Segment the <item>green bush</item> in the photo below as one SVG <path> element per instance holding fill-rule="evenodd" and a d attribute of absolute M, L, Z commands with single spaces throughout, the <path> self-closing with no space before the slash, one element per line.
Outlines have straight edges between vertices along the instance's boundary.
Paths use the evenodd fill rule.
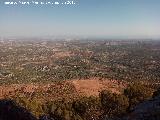
<path fill-rule="evenodd" d="M 42 103 L 34 99 L 28 99 L 24 97 L 18 97 L 15 99 L 16 103 L 17 103 L 22 106 L 29 110 L 31 113 L 37 117 L 38 117 L 44 113 L 42 105 Z"/>
<path fill-rule="evenodd" d="M 106 114 L 110 116 L 116 115 L 114 116 L 116 116 L 120 115 L 124 113 L 126 113 L 127 109 L 129 105 L 128 98 L 125 96 L 124 95 L 111 93 L 105 90 L 103 90 L 102 92 L 101 90 L 100 96 L 102 107 L 104 111 L 104 114 Z"/>
<path fill-rule="evenodd" d="M 134 84 L 128 86 L 124 91 L 125 97 L 126 95 L 129 99 L 129 109 L 132 109 L 136 105 L 141 102 L 143 102 L 143 101 L 148 99 L 152 97 L 153 90 L 150 88 L 143 85 L 139 83 L 138 85 L 138 83 L 134 83 Z"/>
<path fill-rule="evenodd" d="M 99 98 L 92 96 L 90 97 L 84 97 L 80 99 L 73 102 L 73 107 L 74 111 L 84 119 L 91 120 L 94 118 L 94 120 L 100 119 L 99 118 L 99 117 L 101 114 L 101 106 Z"/>
<path fill-rule="evenodd" d="M 64 100 L 59 100 L 51 102 L 47 102 L 45 106 L 44 104 L 44 108 L 47 114 L 56 120 L 83 120 L 80 115 L 76 114 L 76 113 L 72 107 L 72 102 L 69 102 L 63 99 Z M 45 107 L 46 106 L 48 107 Z"/>

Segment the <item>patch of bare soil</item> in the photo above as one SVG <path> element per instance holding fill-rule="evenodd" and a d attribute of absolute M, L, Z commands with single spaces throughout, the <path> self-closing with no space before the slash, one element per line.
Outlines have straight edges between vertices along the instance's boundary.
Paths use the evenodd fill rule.
<path fill-rule="evenodd" d="M 101 80 L 98 78 L 89 78 L 91 79 L 77 80 L 73 80 L 69 82 L 73 83 L 78 93 L 82 95 L 89 96 L 98 96 L 100 91 L 105 90 L 107 90 L 113 93 L 120 94 L 121 94 L 121 93 L 127 85 L 127 83 L 114 80 L 110 80 L 106 79 Z"/>
<path fill-rule="evenodd" d="M 67 51 L 62 51 L 64 52 L 55 52 L 55 53 L 52 57 L 56 58 L 54 57 L 59 58 L 69 57 L 73 55 L 71 52 Z"/>

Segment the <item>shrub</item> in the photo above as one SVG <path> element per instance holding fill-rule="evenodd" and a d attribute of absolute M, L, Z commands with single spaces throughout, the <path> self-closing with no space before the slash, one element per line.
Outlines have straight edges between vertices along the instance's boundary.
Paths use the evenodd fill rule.
<path fill-rule="evenodd" d="M 73 103 L 73 107 L 74 111 L 84 119 L 91 120 L 93 120 L 94 117 L 94 120 L 100 119 L 99 118 L 100 114 L 101 115 L 100 109 L 101 105 L 100 107 L 100 102 L 99 98 L 91 96 L 92 97 L 84 97 L 74 102 Z"/>
<path fill-rule="evenodd" d="M 59 100 L 52 102 L 45 103 L 47 104 L 44 106 L 46 112 L 48 112 L 47 114 L 51 117 L 55 119 L 56 120 L 82 120 L 82 118 L 77 114 L 76 113 L 72 107 L 72 103 L 67 101 L 63 99 L 64 100 Z M 46 106 L 48 107 L 45 107 Z"/>
<path fill-rule="evenodd" d="M 104 114 L 106 114 L 110 116 L 116 115 L 114 116 L 116 116 L 120 115 L 124 113 L 126 113 L 126 111 L 129 105 L 128 98 L 126 96 L 119 94 L 111 93 L 105 90 L 103 90 L 102 92 L 101 90 L 100 96 L 102 107 L 104 111 Z"/>
<path fill-rule="evenodd" d="M 136 105 L 141 102 L 150 98 L 152 95 L 153 90 L 152 89 L 145 86 L 141 84 L 135 83 L 131 85 L 130 85 L 124 90 L 124 94 L 129 98 L 129 109 L 132 109 Z"/>
<path fill-rule="evenodd" d="M 43 114 L 44 112 L 42 107 L 42 103 L 38 101 L 33 99 L 29 99 L 22 97 L 17 97 L 15 100 L 18 104 L 26 108 L 33 114 L 37 117 Z"/>

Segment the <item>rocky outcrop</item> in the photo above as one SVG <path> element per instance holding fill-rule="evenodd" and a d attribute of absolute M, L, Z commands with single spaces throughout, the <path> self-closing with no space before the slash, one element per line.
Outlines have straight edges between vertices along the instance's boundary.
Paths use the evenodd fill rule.
<path fill-rule="evenodd" d="M 35 117 L 28 111 L 24 108 L 17 105 L 16 104 L 14 101 L 10 100 L 0 100 L 0 120 L 37 120 L 36 117 Z"/>
<path fill-rule="evenodd" d="M 149 100 L 139 104 L 139 105 L 135 107 L 132 113 L 128 115 L 130 116 L 127 117 L 127 120 L 160 120 L 160 95 L 158 96 L 153 98 Z"/>

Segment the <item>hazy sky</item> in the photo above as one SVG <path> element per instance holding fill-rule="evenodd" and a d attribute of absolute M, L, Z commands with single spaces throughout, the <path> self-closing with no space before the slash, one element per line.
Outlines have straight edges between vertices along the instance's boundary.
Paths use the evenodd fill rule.
<path fill-rule="evenodd" d="M 70 36 L 74 35 L 81 36 L 91 36 L 115 38 L 115 37 L 140 38 L 155 38 L 160 37 L 160 0 L 77 0 L 77 5 L 28 5 L 24 6 L 19 4 L 20 5 L 3 5 L 5 0 L 1 0 L 0 5 L 0 36 L 42 36 L 55 35 L 53 36 L 65 35 Z M 36 1 L 60 1 L 60 0 L 33 0 Z M 7 0 L 10 1 L 17 1 L 15 0 Z"/>

